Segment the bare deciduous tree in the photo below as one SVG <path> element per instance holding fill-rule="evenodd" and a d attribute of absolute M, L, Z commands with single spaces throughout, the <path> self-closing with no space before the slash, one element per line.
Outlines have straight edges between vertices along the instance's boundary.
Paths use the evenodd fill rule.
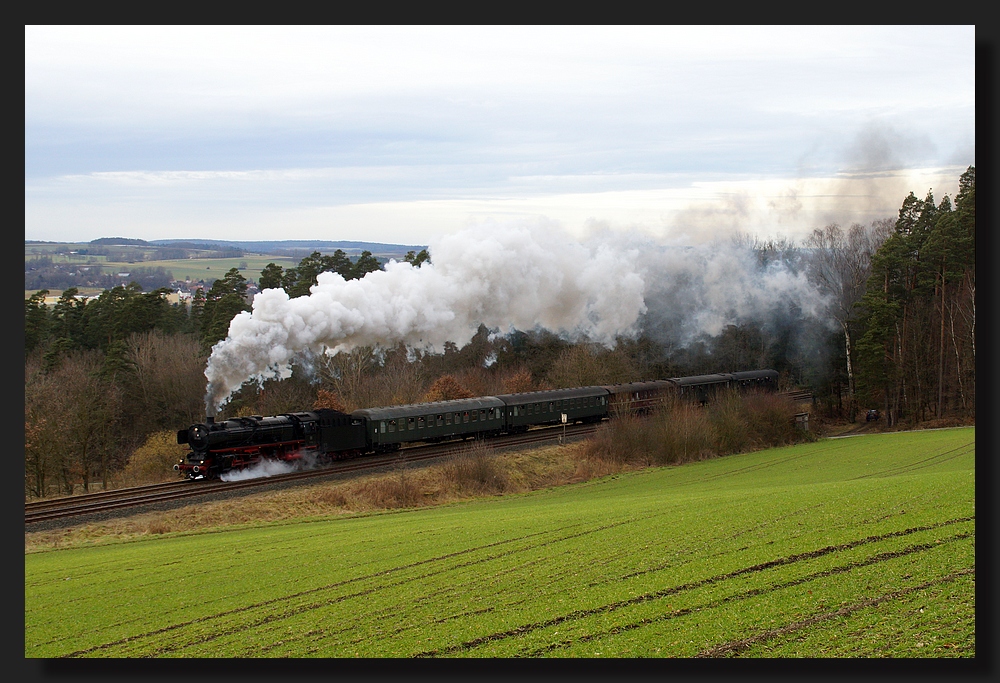
<path fill-rule="evenodd" d="M 888 218 L 871 223 L 867 228 L 855 222 L 846 233 L 838 224 L 830 224 L 821 229 L 815 229 L 805 244 L 811 251 L 809 275 L 830 298 L 830 313 L 840 327 L 843 334 L 848 384 L 848 409 L 850 421 L 854 421 L 857 411 L 854 353 L 852 326 L 856 317 L 856 305 L 864 295 L 866 282 L 871 272 L 871 261 L 874 254 L 891 233 L 894 224 Z"/>

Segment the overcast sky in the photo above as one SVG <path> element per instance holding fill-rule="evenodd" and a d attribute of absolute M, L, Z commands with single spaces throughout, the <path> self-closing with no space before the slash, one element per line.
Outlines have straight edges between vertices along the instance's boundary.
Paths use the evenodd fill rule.
<path fill-rule="evenodd" d="M 648 233 L 668 243 L 700 243 L 737 231 L 799 240 L 813 228 L 895 216 L 906 193 L 955 196 L 960 173 L 975 162 L 975 26 L 360 27 L 25 27 L 25 239 L 85 242 L 99 237 L 358 240 L 419 245 L 472 225 L 494 230 L 519 221 L 556 223 L 579 236 L 606 229 Z"/>

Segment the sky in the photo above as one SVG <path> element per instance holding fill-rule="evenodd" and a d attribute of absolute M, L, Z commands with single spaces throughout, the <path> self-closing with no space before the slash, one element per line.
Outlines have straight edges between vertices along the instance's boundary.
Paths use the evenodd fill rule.
<path fill-rule="evenodd" d="M 426 245 L 458 231 L 526 224 L 557 226 L 578 238 L 619 231 L 672 244 L 702 244 L 737 233 L 802 241 L 814 228 L 894 217 L 907 194 L 955 197 L 961 172 L 975 163 L 975 26 L 415 26 L 245 27 L 25 26 L 25 240 L 86 241 L 102 237 L 236 240 L 319 239 Z"/>

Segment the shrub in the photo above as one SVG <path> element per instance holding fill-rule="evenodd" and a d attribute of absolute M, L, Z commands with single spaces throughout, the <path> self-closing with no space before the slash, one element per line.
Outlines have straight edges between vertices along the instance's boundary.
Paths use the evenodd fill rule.
<path fill-rule="evenodd" d="M 338 508 L 347 508 L 349 503 L 348 497 L 340 487 L 334 487 L 330 488 L 325 488 L 316 493 L 314 497 L 314 501 L 325 506 L 330 506 Z"/>
<path fill-rule="evenodd" d="M 796 406 L 784 395 L 766 393 L 752 393 L 744 398 L 742 404 L 754 440 L 759 447 L 770 447 L 794 443 L 803 439 L 804 433 L 795 426 L 794 418 L 797 411 Z"/>
<path fill-rule="evenodd" d="M 148 437 L 143 445 L 134 451 L 122 473 L 122 481 L 125 486 L 134 486 L 164 482 L 177 477 L 176 473 L 172 471 L 173 466 L 187 451 L 186 447 L 176 443 L 176 432 L 160 431 L 152 434 Z"/>
<path fill-rule="evenodd" d="M 418 505 L 422 497 L 419 487 L 404 467 L 400 467 L 394 475 L 382 477 L 364 482 L 357 492 L 357 497 L 365 501 L 375 508 L 392 509 L 411 507 Z"/>
<path fill-rule="evenodd" d="M 489 495 L 501 494 L 510 489 L 511 482 L 506 472 L 497 462 L 493 448 L 482 441 L 475 441 L 462 453 L 444 465 L 443 470 L 446 485 L 460 494 Z"/>
<path fill-rule="evenodd" d="M 719 395 L 709 408 L 673 401 L 669 401 L 647 418 L 626 414 L 616 415 L 586 442 L 583 451 L 584 458 L 610 466 L 679 464 L 711 457 L 794 443 L 811 439 L 812 435 L 797 428 L 794 423 L 795 406 L 787 397 L 771 394 L 754 394 L 743 396 L 734 393 Z"/>
<path fill-rule="evenodd" d="M 335 392 L 320 388 L 317 392 L 317 398 L 313 405 L 313 410 L 324 409 L 330 409 L 342 412 L 348 412 L 344 404 L 340 399 Z"/>
<path fill-rule="evenodd" d="M 502 383 L 503 393 L 512 393 L 527 392 L 536 390 L 536 386 L 529 370 L 525 368 L 520 368 L 504 377 Z"/>
<path fill-rule="evenodd" d="M 609 466 L 614 464 L 619 470 L 628 465 L 647 464 L 651 459 L 651 455 L 658 447 L 658 435 L 655 429 L 651 429 L 649 420 L 635 415 L 621 414 L 600 427 L 595 435 L 584 446 L 584 456 L 604 463 Z"/>
<path fill-rule="evenodd" d="M 452 375 L 444 375 L 436 380 L 429 389 L 422 399 L 425 402 L 432 402 L 466 398 L 470 398 L 474 395 L 465 387 Z"/>
<path fill-rule="evenodd" d="M 709 417 L 714 433 L 714 443 L 715 451 L 720 455 L 724 455 L 743 452 L 751 449 L 753 445 L 753 439 L 751 425 L 744 402 L 741 397 L 732 393 L 719 395 L 716 401 L 709 410 Z"/>
<path fill-rule="evenodd" d="M 712 424 L 703 408 L 687 405 L 674 405 L 657 412 L 651 417 L 652 447 L 649 452 L 649 462 L 656 465 L 685 463 L 709 457 L 717 452 L 714 448 L 716 439 Z"/>

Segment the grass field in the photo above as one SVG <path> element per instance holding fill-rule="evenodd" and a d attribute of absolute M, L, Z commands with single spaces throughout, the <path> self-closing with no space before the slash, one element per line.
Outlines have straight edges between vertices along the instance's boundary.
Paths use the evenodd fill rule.
<path fill-rule="evenodd" d="M 274 263 L 285 269 L 297 267 L 300 260 L 284 257 L 251 255 L 238 258 L 217 258 L 158 260 L 130 263 L 107 261 L 101 257 L 99 263 L 105 272 L 126 272 L 134 268 L 154 269 L 161 268 L 171 273 L 176 281 L 189 279 L 194 282 L 222 278 L 231 268 L 240 268 L 245 264 L 239 273 L 246 279 L 255 282 L 259 281 L 261 271 L 268 263 Z M 70 262 L 66 257 L 53 259 L 57 262 Z M 35 292 L 26 289 L 26 298 Z M 82 262 L 79 258 L 72 262 Z"/>
<path fill-rule="evenodd" d="M 240 270 L 240 274 L 248 280 L 255 282 L 259 281 L 261 271 L 268 263 L 274 263 L 285 269 L 297 267 L 300 260 L 271 256 L 247 256 L 238 258 L 186 259 L 151 261 L 134 264 L 107 264 L 107 266 L 127 270 L 131 267 L 154 268 L 162 267 L 173 275 L 174 279 L 179 280 L 189 279 L 194 282 L 222 278 L 231 268 L 240 268 L 244 263 L 247 267 Z"/>
<path fill-rule="evenodd" d="M 236 258 L 193 258 L 143 261 L 134 263 L 108 260 L 105 256 L 91 255 L 72 255 L 62 253 L 49 255 L 54 263 L 85 265 L 91 262 L 101 266 L 104 272 L 126 272 L 134 268 L 154 269 L 161 268 L 171 273 L 176 281 L 189 279 L 193 281 L 218 279 L 223 276 L 232 268 L 240 268 L 240 274 L 248 280 L 258 283 L 262 269 L 270 263 L 274 263 L 285 269 L 298 267 L 301 259 L 281 255 L 249 254 Z M 56 249 L 64 250 L 68 247 L 84 248 L 90 245 L 32 245 L 25 246 L 25 259 L 29 260 L 38 255 L 45 255 Z M 399 260 L 403 259 L 403 254 L 391 250 L 383 252 L 375 252 L 374 255 L 382 260 L 393 258 Z M 25 290 L 25 299 L 32 295 L 34 290 Z M 356 256 L 356 250 L 351 250 L 348 255 L 352 257 Z"/>
<path fill-rule="evenodd" d="M 637 472 L 542 491 L 413 510 L 323 518 L 156 537 L 106 545 L 25 554 L 25 657 L 971 657 L 975 657 L 975 428 L 960 428 L 836 439 Z"/>

